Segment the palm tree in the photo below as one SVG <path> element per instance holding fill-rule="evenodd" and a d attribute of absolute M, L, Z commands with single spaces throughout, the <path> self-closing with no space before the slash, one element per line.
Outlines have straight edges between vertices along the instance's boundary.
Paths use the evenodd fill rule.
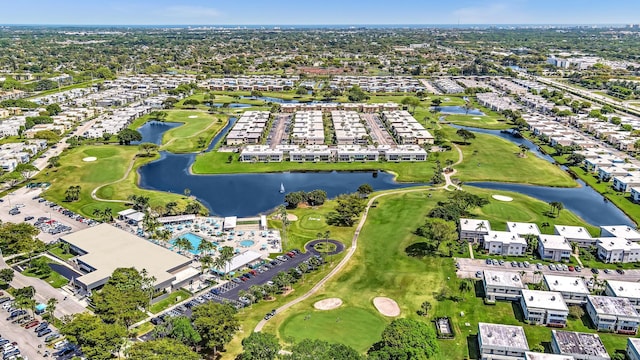
<path fill-rule="evenodd" d="M 287 227 L 289 223 L 289 222 L 285 205 L 281 205 L 278 209 L 278 214 L 282 223 L 282 232 L 281 237 L 283 244 L 283 248 L 286 248 L 287 242 Z"/>
<path fill-rule="evenodd" d="M 565 208 L 564 207 L 562 203 L 558 201 L 559 202 L 556 202 L 557 217 L 558 216 L 559 216 L 561 211 Z"/>
<path fill-rule="evenodd" d="M 56 307 L 56 306 L 58 302 L 57 298 L 49 298 L 47 302 L 47 312 L 48 312 L 50 317 L 53 318 Z"/>
<path fill-rule="evenodd" d="M 484 221 L 480 221 L 476 227 L 475 231 L 476 231 L 474 242 L 478 242 L 478 234 L 477 233 L 483 230 L 487 230 L 487 227 Z"/>
<path fill-rule="evenodd" d="M 473 285 L 473 280 L 471 279 L 464 279 L 460 281 L 459 288 L 460 292 L 464 293 L 468 292 L 472 290 L 474 286 Z"/>
<path fill-rule="evenodd" d="M 216 267 L 224 272 L 227 272 L 227 268 L 229 261 L 233 258 L 234 254 L 234 250 L 233 247 L 228 246 L 224 246 L 219 252 L 218 256 L 214 262 Z"/>
<path fill-rule="evenodd" d="M 544 273 L 540 270 L 537 270 L 533 272 L 534 276 L 534 282 L 537 283 L 543 279 L 541 278 L 537 278 L 543 274 Z M 535 280 L 538 279 L 540 280 Z"/>
<path fill-rule="evenodd" d="M 201 264 L 202 272 L 204 274 L 206 269 L 208 269 L 212 267 L 214 261 L 212 257 L 213 256 L 207 255 L 203 255 L 205 256 L 201 256 L 199 260 Z"/>
<path fill-rule="evenodd" d="M 252 295 L 255 301 L 256 302 L 257 302 L 263 299 L 265 295 L 265 292 L 262 286 L 256 285 L 252 285 L 249 289 L 250 294 Z"/>
<path fill-rule="evenodd" d="M 550 215 L 554 215 L 555 213 L 557 202 L 553 201 L 552 202 L 548 202 L 550 209 L 549 213 Z"/>
<path fill-rule="evenodd" d="M 181 251 L 189 251 L 194 250 L 193 246 L 189 240 L 183 237 L 179 237 L 174 243 L 174 245 Z"/>
<path fill-rule="evenodd" d="M 198 246 L 197 249 L 201 254 L 210 254 L 218 247 L 211 242 L 206 240 L 202 240 Z"/>

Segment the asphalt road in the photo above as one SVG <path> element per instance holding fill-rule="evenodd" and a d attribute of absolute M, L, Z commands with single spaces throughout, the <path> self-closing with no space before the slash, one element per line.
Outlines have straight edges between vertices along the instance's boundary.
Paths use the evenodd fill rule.
<path fill-rule="evenodd" d="M 541 271 L 543 274 L 573 277 L 584 277 L 588 279 L 594 275 L 589 268 L 583 268 L 581 272 L 571 271 L 552 271 L 546 264 L 539 270 L 535 265 L 536 261 L 529 261 L 533 264 L 528 268 L 512 267 L 510 262 L 505 262 L 504 265 L 487 265 L 484 259 L 479 259 L 459 258 L 455 261 L 460 264 L 460 268 L 457 272 L 458 277 L 465 278 L 476 278 L 476 272 L 485 270 L 504 271 L 508 271 L 518 273 L 524 270 L 523 282 L 529 282 L 533 281 L 535 271 Z M 607 275 L 601 268 L 598 275 L 598 279 L 626 281 L 635 282 L 640 280 L 640 270 L 633 269 L 625 270 L 625 274 L 619 274 L 613 270 Z"/>
<path fill-rule="evenodd" d="M 379 117 L 375 114 L 363 114 L 365 113 L 359 115 L 366 121 L 372 135 L 377 143 L 381 145 L 391 145 L 395 144 L 391 136 L 386 129 L 379 127 L 383 124 Z"/>

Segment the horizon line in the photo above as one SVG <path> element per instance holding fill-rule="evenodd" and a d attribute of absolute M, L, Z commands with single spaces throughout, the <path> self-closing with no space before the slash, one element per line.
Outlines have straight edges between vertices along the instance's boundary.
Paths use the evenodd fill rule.
<path fill-rule="evenodd" d="M 634 23 L 626 22 L 624 23 L 421 23 L 409 23 L 405 24 L 399 23 L 364 23 L 324 24 L 320 23 L 312 24 L 227 24 L 160 24 L 162 23 L 154 24 L 85 24 L 75 23 L 71 24 L 57 23 L 0 23 L 0 26 L 113 26 L 117 27 L 138 26 L 157 26 L 161 27 L 172 26 L 195 26 L 222 27 L 237 26 L 235 27 L 249 26 L 253 27 L 258 26 L 290 26 L 294 27 L 299 26 L 320 26 L 324 27 L 331 26 L 390 26 L 407 27 L 418 26 L 422 27 L 429 26 L 624 26 L 640 24 L 640 22 Z"/>

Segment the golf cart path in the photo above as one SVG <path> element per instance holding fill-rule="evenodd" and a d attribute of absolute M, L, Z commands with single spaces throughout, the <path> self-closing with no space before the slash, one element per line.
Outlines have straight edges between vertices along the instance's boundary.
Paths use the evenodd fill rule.
<path fill-rule="evenodd" d="M 452 170 L 448 173 L 443 171 L 443 175 L 445 179 L 445 184 L 444 188 L 448 190 L 449 186 L 453 186 L 456 190 L 460 190 L 461 188 L 457 185 L 452 182 L 451 177 L 457 173 L 457 170 L 452 168 L 454 166 L 460 164 L 463 160 L 464 159 L 462 150 L 455 144 L 453 144 L 459 155 L 459 157 L 457 161 L 449 167 Z"/>
<path fill-rule="evenodd" d="M 276 315 L 295 305 L 307 299 L 316 293 L 325 283 L 342 270 L 356 251 L 357 247 L 358 238 L 367 218 L 371 206 L 378 198 L 389 195 L 394 195 L 415 192 L 422 192 L 431 189 L 442 189 L 446 187 L 445 186 L 433 188 L 421 188 L 398 190 L 382 193 L 370 198 L 352 238 L 351 246 L 343 259 L 326 275 L 315 285 L 303 295 L 281 306 L 276 309 Z M 254 332 L 260 332 L 267 322 L 267 321 L 263 319 L 254 327 Z"/>
<path fill-rule="evenodd" d="M 126 203 L 127 201 L 126 200 L 104 199 L 101 198 L 96 195 L 97 191 L 103 187 L 114 184 L 120 182 L 124 180 L 128 177 L 130 173 L 133 168 L 135 161 L 135 157 L 130 161 L 129 165 L 122 178 L 112 182 L 100 185 L 94 189 L 91 193 L 91 197 L 95 200 L 97 201 L 117 203 Z"/>

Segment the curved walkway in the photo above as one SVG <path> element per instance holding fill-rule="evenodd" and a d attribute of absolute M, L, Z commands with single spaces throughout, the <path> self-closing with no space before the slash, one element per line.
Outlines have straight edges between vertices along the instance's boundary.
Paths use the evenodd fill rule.
<path fill-rule="evenodd" d="M 452 171 L 448 173 L 444 172 L 443 171 L 443 175 L 445 179 L 445 189 L 449 189 L 449 186 L 453 186 L 455 189 L 460 190 L 460 186 L 457 185 L 452 182 L 451 177 L 457 173 L 457 170 L 456 170 L 451 167 L 460 164 L 463 160 L 463 153 L 461 149 L 455 144 L 453 144 L 459 155 L 459 159 L 453 164 L 449 167 Z"/>
<path fill-rule="evenodd" d="M 115 181 L 109 183 L 103 184 L 97 187 L 91 192 L 91 196 L 94 200 L 103 202 L 122 203 L 126 203 L 127 201 L 126 200 L 104 199 L 101 198 L 96 195 L 97 191 L 102 188 L 106 186 L 110 185 L 123 181 L 128 177 L 130 173 L 133 168 L 136 158 L 134 157 L 130 162 L 130 163 L 122 178 L 119 179 Z"/>
<path fill-rule="evenodd" d="M 308 242 L 305 246 L 306 251 L 314 254 L 321 255 L 335 255 L 341 253 L 345 248 L 344 244 L 336 240 L 330 239 L 319 239 Z M 315 245 L 324 243 L 330 243 L 335 245 L 335 250 L 328 252 L 320 252 L 315 249 Z"/>
<path fill-rule="evenodd" d="M 394 195 L 413 192 L 421 192 L 431 188 L 422 188 L 398 190 L 382 193 L 370 198 L 352 238 L 351 246 L 343 259 L 326 275 L 315 285 L 303 295 L 275 309 L 277 314 L 307 299 L 316 293 L 331 278 L 342 270 L 356 251 L 357 247 L 358 238 L 367 218 L 371 206 L 378 198 L 389 195 Z M 254 332 L 260 332 L 267 322 L 267 321 L 263 319 L 254 327 Z M 441 189 L 445 187 L 438 187 L 434 189 Z"/>

